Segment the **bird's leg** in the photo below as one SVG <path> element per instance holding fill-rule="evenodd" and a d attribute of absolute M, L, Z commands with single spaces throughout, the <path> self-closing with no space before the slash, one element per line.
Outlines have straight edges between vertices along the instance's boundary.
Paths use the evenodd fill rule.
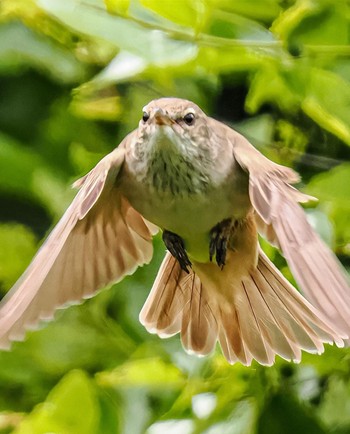
<path fill-rule="evenodd" d="M 188 267 L 191 267 L 192 265 L 188 257 L 185 247 L 184 242 L 182 238 L 176 234 L 167 230 L 164 230 L 162 235 L 163 241 L 165 245 L 169 251 L 178 261 L 180 265 L 181 269 L 188 273 L 189 273 Z"/>
<path fill-rule="evenodd" d="M 209 255 L 211 262 L 215 254 L 216 263 L 222 268 L 224 267 L 226 258 L 227 247 L 230 236 L 233 223 L 231 219 L 225 219 L 212 228 L 210 232 Z"/>

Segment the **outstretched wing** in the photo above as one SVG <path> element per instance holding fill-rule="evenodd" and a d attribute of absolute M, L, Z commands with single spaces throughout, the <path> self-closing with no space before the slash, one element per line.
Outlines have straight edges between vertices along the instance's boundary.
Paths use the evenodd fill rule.
<path fill-rule="evenodd" d="M 274 163 L 266 158 L 251 145 L 245 138 L 233 130 L 229 130 L 227 134 L 233 149 L 234 157 L 243 169 L 249 172 L 249 191 L 250 199 L 257 215 L 257 222 L 260 232 L 276 245 L 280 247 L 295 277 L 301 288 L 310 301 L 336 325 L 347 334 L 350 335 L 350 291 L 349 282 L 345 271 L 336 257 L 324 243 L 308 223 L 305 213 L 299 203 L 306 202 L 313 198 L 300 192 L 290 185 L 300 180 L 298 174 L 291 169 Z"/>
<path fill-rule="evenodd" d="M 137 267 L 150 261 L 153 253 L 152 234 L 142 216 L 132 208 L 119 192 L 116 183 L 124 158 L 126 141 L 132 139 L 130 134 L 117 148 L 98 163 L 96 167 L 74 185 L 81 188 L 72 203 L 36 255 L 27 269 L 7 295 L 0 305 L 0 348 L 9 348 L 11 340 L 21 340 L 27 328 L 32 328 L 42 319 L 51 319 L 56 308 L 90 297 L 99 289 L 109 283 L 119 281 L 125 274 L 132 274 Z"/>

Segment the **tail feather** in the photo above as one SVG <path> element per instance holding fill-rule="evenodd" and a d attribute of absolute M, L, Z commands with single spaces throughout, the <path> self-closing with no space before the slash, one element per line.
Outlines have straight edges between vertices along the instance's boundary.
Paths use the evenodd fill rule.
<path fill-rule="evenodd" d="M 149 296 L 140 313 L 140 321 L 147 329 L 150 333 L 156 333 L 162 337 L 168 337 L 180 332 L 182 319 L 182 310 L 185 303 L 183 284 L 180 283 L 186 282 L 187 274 L 181 269 L 179 264 L 175 258 L 168 252 L 165 257 L 159 271 Z"/>
<path fill-rule="evenodd" d="M 211 309 L 204 289 L 199 278 L 195 273 L 191 273 L 187 283 L 185 283 L 186 291 L 190 294 L 183 308 L 182 318 L 181 337 L 183 345 L 187 351 L 203 355 L 208 354 L 214 349 L 217 340 L 218 328 L 214 312 Z"/>
<path fill-rule="evenodd" d="M 247 366 L 251 364 L 253 358 L 251 354 L 248 350 L 244 340 L 242 339 L 237 312 L 233 306 L 232 312 L 223 311 L 219 310 L 220 315 L 219 318 L 220 322 L 219 341 L 224 355 L 229 363 L 233 364 L 238 361 Z"/>
<path fill-rule="evenodd" d="M 254 308 L 251 298 L 249 280 L 242 280 L 240 283 L 240 291 L 233 295 L 233 302 L 240 329 L 240 335 L 248 350 L 259 363 L 266 365 L 272 365 L 274 358 L 274 354 L 269 344 L 265 339 L 261 330 L 259 314 Z"/>
<path fill-rule="evenodd" d="M 264 365 L 272 365 L 276 355 L 297 362 L 301 360 L 301 350 L 313 353 L 321 353 L 324 349 L 323 343 L 335 343 L 342 347 L 344 335 L 331 325 L 283 276 L 260 249 L 256 267 L 249 269 L 236 261 L 238 257 L 235 252 L 229 252 L 227 263 L 223 270 L 213 264 L 195 264 L 189 275 L 182 271 L 177 261 L 167 253 L 152 290 L 140 314 L 140 320 L 148 330 L 164 337 L 180 332 L 183 345 L 188 352 L 204 355 L 212 352 L 218 339 L 224 355 L 230 363 L 240 362 L 245 365 L 250 365 L 253 359 Z"/>
<path fill-rule="evenodd" d="M 276 296 L 284 306 L 292 317 L 292 326 L 295 322 L 300 327 L 294 327 L 293 331 L 300 340 L 301 345 L 306 337 L 305 346 L 300 347 L 308 351 L 317 350 L 322 351 L 323 347 L 322 342 L 329 343 L 335 343 L 341 347 L 343 344 L 342 336 L 345 337 L 344 333 L 339 330 L 335 325 L 330 325 L 324 314 L 320 312 L 303 297 L 284 277 L 280 272 L 268 259 L 264 253 L 260 251 L 258 270 L 263 276 L 266 282 L 270 285 Z M 307 345 L 311 339 L 312 343 L 310 349 Z"/>
<path fill-rule="evenodd" d="M 283 322 L 279 316 L 266 299 L 266 295 L 260 290 L 263 281 L 253 275 L 251 280 L 247 282 L 250 299 L 252 307 L 256 313 L 262 336 L 274 353 L 279 354 L 285 359 L 290 360 L 299 361 L 301 357 L 301 348 L 295 343 L 286 337 L 291 334 L 292 329 L 292 325 L 288 327 L 288 320 L 293 324 L 293 317 L 287 316 Z"/>
<path fill-rule="evenodd" d="M 306 300 L 302 300 L 303 304 L 299 305 L 293 298 L 293 294 L 289 294 L 287 290 L 288 286 L 277 280 L 275 274 L 273 274 L 259 262 L 258 269 L 258 284 L 257 288 L 260 293 L 263 300 L 270 307 L 271 311 L 275 313 L 277 324 L 286 338 L 291 342 L 296 343 L 300 349 L 312 352 L 316 351 L 321 352 L 323 348 L 322 341 L 319 340 L 313 331 L 313 329 L 309 327 L 307 318 L 310 316 L 311 312 L 307 311 L 305 316 Z"/>

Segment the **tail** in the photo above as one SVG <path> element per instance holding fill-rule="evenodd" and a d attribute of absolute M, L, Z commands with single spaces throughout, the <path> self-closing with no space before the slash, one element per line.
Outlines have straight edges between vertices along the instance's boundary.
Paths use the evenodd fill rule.
<path fill-rule="evenodd" d="M 238 361 L 245 365 L 250 365 L 253 359 L 264 365 L 273 365 L 276 354 L 287 360 L 301 361 L 301 350 L 313 353 L 323 353 L 325 343 L 336 343 L 340 348 L 344 345 L 343 340 L 344 336 L 329 323 L 284 277 L 260 249 L 257 264 L 251 271 L 235 263 L 234 253 L 229 257 L 223 271 L 215 264 L 193 264 L 193 271 L 189 274 L 185 273 L 171 254 L 167 253 L 150 294 L 140 314 L 140 322 L 152 333 L 156 333 L 161 337 L 168 337 L 180 332 L 183 346 L 188 352 L 205 355 L 213 351 L 218 340 L 228 363 L 234 363 Z"/>

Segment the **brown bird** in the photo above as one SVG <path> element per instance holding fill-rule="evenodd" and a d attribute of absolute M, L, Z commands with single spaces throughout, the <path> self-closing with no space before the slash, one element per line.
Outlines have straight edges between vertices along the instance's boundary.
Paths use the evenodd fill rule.
<path fill-rule="evenodd" d="M 24 273 L 3 301 L 0 310 L 0 347 L 8 348 L 11 341 L 22 339 L 26 329 L 32 328 L 42 319 L 51 319 L 55 309 L 91 296 L 99 289 L 112 282 L 118 281 L 152 259 L 152 235 L 161 227 L 165 244 L 168 249 L 151 292 L 140 314 L 140 321 L 152 333 L 167 337 L 180 332 L 183 345 L 188 352 L 205 355 L 213 351 L 218 340 L 227 361 L 249 365 L 255 358 L 260 364 L 271 365 L 277 354 L 288 360 L 300 361 L 302 351 L 322 353 L 324 343 L 334 343 L 342 347 L 350 332 L 350 291 L 346 274 L 334 255 L 311 228 L 300 204 L 311 199 L 291 186 L 300 179 L 292 169 L 276 164 L 262 155 L 241 135 L 227 126 L 209 117 L 193 102 L 172 98 L 163 98 L 149 103 L 144 109 L 138 128 L 128 135 L 121 144 L 74 185 L 80 189 L 72 203 Z M 281 249 L 309 302 L 287 281 L 259 247 L 258 232 Z"/>

